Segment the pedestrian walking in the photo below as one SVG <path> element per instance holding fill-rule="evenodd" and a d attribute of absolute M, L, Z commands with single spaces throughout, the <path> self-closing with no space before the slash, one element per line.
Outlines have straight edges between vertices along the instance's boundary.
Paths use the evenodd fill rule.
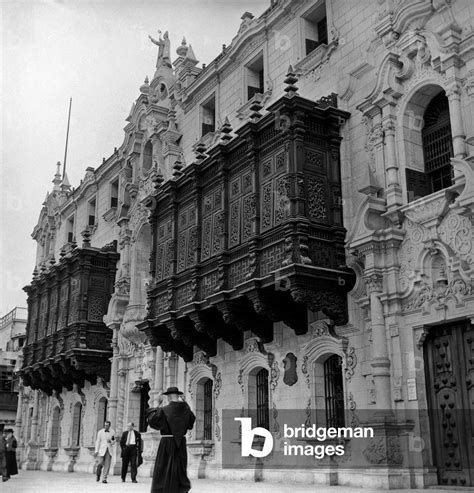
<path fill-rule="evenodd" d="M 5 482 L 9 480 L 10 478 L 7 471 L 6 462 L 6 438 L 4 433 L 3 432 L 0 436 L 0 473 L 2 476 L 2 481 Z"/>
<path fill-rule="evenodd" d="M 132 483 L 137 483 L 136 477 L 137 475 L 137 467 L 141 464 L 142 450 L 142 443 L 141 434 L 134 429 L 134 422 L 127 423 L 127 431 L 124 431 L 120 440 L 122 464 L 122 468 L 121 472 L 122 482 L 125 482 L 129 464 L 131 469 L 131 475 Z"/>
<path fill-rule="evenodd" d="M 5 454 L 6 462 L 7 473 L 10 477 L 18 474 L 18 469 L 16 455 L 17 445 L 17 441 L 15 437 L 12 429 L 6 429 L 6 450 Z"/>
<path fill-rule="evenodd" d="M 114 445 L 115 445 L 115 432 L 110 428 L 111 422 L 109 421 L 105 421 L 103 429 L 98 431 L 95 447 L 95 456 L 99 456 L 99 463 L 96 472 L 96 480 L 99 482 L 102 476 L 102 483 L 107 483 L 107 479 L 110 468 Z"/>
<path fill-rule="evenodd" d="M 162 395 L 168 395 L 168 404 L 163 407 L 147 409 L 147 419 L 150 426 L 162 432 L 155 463 L 152 482 L 151 493 L 187 493 L 191 488 L 191 484 L 187 474 L 187 453 L 185 436 L 188 430 L 192 429 L 195 421 L 195 417 L 188 404 L 179 398 L 184 394 L 175 387 L 170 387 Z"/>

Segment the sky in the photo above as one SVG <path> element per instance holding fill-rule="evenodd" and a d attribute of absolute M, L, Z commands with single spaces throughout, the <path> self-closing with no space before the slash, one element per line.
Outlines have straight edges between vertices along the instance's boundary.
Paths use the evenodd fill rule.
<path fill-rule="evenodd" d="M 147 39 L 149 34 L 157 39 L 159 30 L 168 31 L 173 55 L 184 35 L 201 63 L 209 63 L 220 53 L 222 44 L 229 44 L 237 32 L 242 14 L 247 10 L 258 17 L 270 4 L 270 0 L 241 1 L 222 0 L 0 0 L 0 25 L 1 29 L 0 62 L 1 69 L 0 86 L 1 119 L 0 128 L 0 317 L 16 306 L 26 306 L 26 295 L 21 288 L 30 283 L 35 260 L 36 242 L 30 237 L 38 218 L 46 192 L 51 190 L 56 161 L 63 162 L 69 98 L 73 97 L 67 163 L 67 172 L 72 186 L 77 186 L 88 165 L 96 168 L 122 143 L 125 120 L 146 76 L 153 77 L 158 48 Z"/>

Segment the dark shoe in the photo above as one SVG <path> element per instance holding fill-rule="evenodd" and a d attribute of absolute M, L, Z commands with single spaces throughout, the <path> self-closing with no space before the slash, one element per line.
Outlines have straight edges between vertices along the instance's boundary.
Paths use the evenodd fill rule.
<path fill-rule="evenodd" d="M 98 482 L 100 481 L 100 477 L 98 475 L 96 478 L 97 483 Z"/>
<path fill-rule="evenodd" d="M 5 482 L 9 480 L 11 478 L 9 477 L 3 477 L 2 480 L 2 482 Z"/>
<path fill-rule="evenodd" d="M 137 483 L 137 480 L 132 480 L 132 483 Z"/>
<path fill-rule="evenodd" d="M 125 479 L 122 479 L 122 482 L 125 482 Z"/>
<path fill-rule="evenodd" d="M 107 480 L 104 479 L 102 482 L 103 483 L 107 483 Z"/>

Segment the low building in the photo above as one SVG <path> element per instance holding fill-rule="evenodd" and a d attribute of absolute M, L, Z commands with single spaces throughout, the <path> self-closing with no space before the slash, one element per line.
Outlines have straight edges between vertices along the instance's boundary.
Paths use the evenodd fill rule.
<path fill-rule="evenodd" d="M 17 414 L 18 394 L 18 379 L 15 375 L 15 371 L 18 370 L 22 363 L 22 350 L 26 336 L 27 312 L 26 308 L 16 307 L 4 316 L 0 318 L 0 429 L 7 428 L 12 428 L 15 430 Z"/>

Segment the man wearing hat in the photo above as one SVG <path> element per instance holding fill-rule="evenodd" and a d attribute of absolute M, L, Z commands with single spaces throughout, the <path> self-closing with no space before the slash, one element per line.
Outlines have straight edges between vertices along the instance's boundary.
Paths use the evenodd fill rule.
<path fill-rule="evenodd" d="M 161 407 L 146 410 L 149 426 L 162 432 L 154 468 L 151 493 L 186 493 L 191 489 L 191 484 L 187 474 L 187 465 L 186 432 L 193 428 L 195 417 L 188 404 L 178 397 L 184 394 L 176 387 L 170 387 L 162 395 L 168 395 L 168 405 Z"/>

